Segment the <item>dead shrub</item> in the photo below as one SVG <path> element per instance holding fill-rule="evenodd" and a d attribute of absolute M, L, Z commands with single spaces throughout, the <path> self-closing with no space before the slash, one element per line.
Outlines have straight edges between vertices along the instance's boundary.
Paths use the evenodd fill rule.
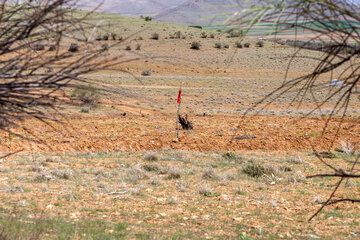
<path fill-rule="evenodd" d="M 214 169 L 211 167 L 207 167 L 209 168 L 204 169 L 202 177 L 204 179 L 212 179 L 216 177 L 216 175 Z"/>
<path fill-rule="evenodd" d="M 128 169 L 127 173 L 126 174 L 126 179 L 131 183 L 136 184 L 141 180 L 148 178 L 148 175 L 146 173 L 139 164 L 137 164 Z"/>
<path fill-rule="evenodd" d="M 185 192 L 188 186 L 188 183 L 184 181 L 179 181 L 176 186 L 177 190 L 180 192 Z"/>
<path fill-rule="evenodd" d="M 55 168 L 51 173 L 52 175 L 58 178 L 67 180 L 73 177 L 74 174 L 72 170 L 68 168 L 59 170 L 60 169 Z"/>
<path fill-rule="evenodd" d="M 158 161 L 159 159 L 159 157 L 157 153 L 153 152 L 148 154 L 143 158 L 147 161 Z"/>
<path fill-rule="evenodd" d="M 211 196 L 213 192 L 212 188 L 205 184 L 201 184 L 203 185 L 200 185 L 199 190 L 199 194 L 205 196 Z"/>
<path fill-rule="evenodd" d="M 290 183 L 294 183 L 303 182 L 306 180 L 306 176 L 300 171 L 298 171 L 294 173 L 287 176 L 286 180 Z"/>
<path fill-rule="evenodd" d="M 168 173 L 167 171 L 168 176 L 167 179 L 177 179 L 181 178 L 182 172 L 178 167 L 172 166 L 168 168 Z"/>

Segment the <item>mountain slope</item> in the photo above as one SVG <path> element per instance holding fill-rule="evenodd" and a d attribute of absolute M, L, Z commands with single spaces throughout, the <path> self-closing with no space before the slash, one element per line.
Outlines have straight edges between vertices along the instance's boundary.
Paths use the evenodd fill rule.
<path fill-rule="evenodd" d="M 232 0 L 187 0 L 187 1 L 174 8 L 168 9 L 159 14 L 154 17 L 156 20 L 174 23 L 192 25 L 212 25 L 226 20 L 226 14 L 228 17 L 231 13 L 235 12 L 239 4 Z"/>
<path fill-rule="evenodd" d="M 132 16 L 147 15 L 155 15 L 161 12 L 166 10 L 177 6 L 186 0 L 106 0 L 101 6 L 99 10 L 103 12 L 115 14 Z M 90 10 L 99 5 L 103 1 L 99 0 L 79 0 L 78 8 Z"/>

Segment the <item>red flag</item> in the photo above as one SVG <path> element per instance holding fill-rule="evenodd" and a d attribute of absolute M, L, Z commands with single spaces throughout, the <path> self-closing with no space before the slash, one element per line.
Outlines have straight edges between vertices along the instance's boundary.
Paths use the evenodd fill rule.
<path fill-rule="evenodd" d="M 177 103 L 180 104 L 181 96 L 182 90 L 179 90 L 178 99 L 177 98 Z"/>

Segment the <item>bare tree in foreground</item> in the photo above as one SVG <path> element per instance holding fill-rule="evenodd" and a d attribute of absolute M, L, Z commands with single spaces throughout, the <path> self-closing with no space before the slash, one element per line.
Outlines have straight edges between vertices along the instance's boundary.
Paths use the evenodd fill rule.
<path fill-rule="evenodd" d="M 0 130 L 11 133 L 10 126 L 15 125 L 20 126 L 26 130 L 30 130 L 19 124 L 25 118 L 34 118 L 44 122 L 55 119 L 53 114 L 49 114 L 49 110 L 55 110 L 58 103 L 64 103 L 68 101 L 61 90 L 84 82 L 82 75 L 92 72 L 106 69 L 122 62 L 120 56 L 110 58 L 107 54 L 107 50 L 120 42 L 110 46 L 106 49 L 100 47 L 94 43 L 88 41 L 95 26 L 89 20 L 90 12 L 81 12 L 73 10 L 77 0 L 40 0 L 36 1 L 26 0 L 1 0 L 0 9 Z"/>
<path fill-rule="evenodd" d="M 295 40 L 292 45 L 299 47 L 292 57 L 287 69 L 289 69 L 294 58 L 309 59 L 301 56 L 302 49 L 321 44 L 321 48 L 314 48 L 319 51 L 318 57 L 310 57 L 319 63 L 309 74 L 293 79 L 285 79 L 284 83 L 252 107 L 263 105 L 261 109 L 267 106 L 283 95 L 291 91 L 295 91 L 296 95 L 292 100 L 290 104 L 296 103 L 299 107 L 305 100 L 305 96 L 311 96 L 316 106 L 309 114 L 321 108 L 331 100 L 335 100 L 335 104 L 327 119 L 324 130 L 332 117 L 339 115 L 344 118 L 349 106 L 349 102 L 355 98 L 360 100 L 358 88 L 360 83 L 360 7 L 352 1 L 336 0 L 289 0 L 285 1 L 273 0 L 257 1 L 256 5 L 239 11 L 230 21 L 230 25 L 248 26 L 248 31 L 257 24 L 264 23 L 274 25 L 274 35 L 288 31 L 295 31 L 295 38 L 302 33 L 310 34 L 313 38 L 306 42 Z M 322 163 L 332 172 L 327 174 L 320 174 L 307 177 L 334 177 L 339 179 L 327 201 L 323 202 L 322 206 L 309 220 L 311 220 L 326 206 L 342 202 L 360 203 L 360 198 L 336 197 L 336 193 L 346 180 L 355 178 L 360 179 L 359 154 L 347 170 L 326 161 L 314 150 L 315 154 Z M 325 84 L 320 78 L 328 73 L 332 79 L 336 72 L 337 78 L 336 82 Z M 315 93 L 326 88 L 328 92 L 325 98 L 319 99 Z"/>

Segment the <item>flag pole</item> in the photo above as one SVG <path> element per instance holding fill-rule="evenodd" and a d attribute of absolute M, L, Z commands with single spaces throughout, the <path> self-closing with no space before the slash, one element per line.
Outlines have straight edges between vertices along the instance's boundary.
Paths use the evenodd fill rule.
<path fill-rule="evenodd" d="M 181 99 L 181 92 L 182 94 L 181 86 L 180 88 L 177 101 L 178 105 L 177 114 L 176 122 L 177 130 L 177 138 L 178 142 L 180 140 L 179 135 L 179 115 L 180 111 Z"/>

